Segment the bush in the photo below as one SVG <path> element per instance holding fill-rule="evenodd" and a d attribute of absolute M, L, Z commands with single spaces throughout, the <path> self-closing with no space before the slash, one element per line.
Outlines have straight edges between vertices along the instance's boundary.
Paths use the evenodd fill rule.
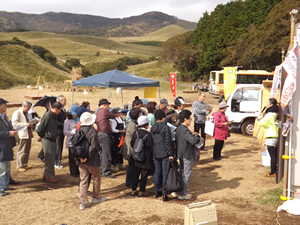
<path fill-rule="evenodd" d="M 79 59 L 77 58 L 67 58 L 66 62 L 65 62 L 64 66 L 70 69 L 71 71 L 72 67 L 81 67 L 81 64 Z"/>

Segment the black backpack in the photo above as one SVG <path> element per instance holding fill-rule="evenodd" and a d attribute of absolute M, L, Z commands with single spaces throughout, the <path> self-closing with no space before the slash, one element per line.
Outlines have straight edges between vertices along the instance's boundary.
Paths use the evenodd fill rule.
<path fill-rule="evenodd" d="M 144 139 L 149 135 L 147 134 L 142 138 L 140 138 L 137 131 L 136 132 L 136 139 L 133 147 L 132 156 L 134 160 L 139 161 L 144 161 L 146 158 L 146 152 L 144 148 Z"/>
<path fill-rule="evenodd" d="M 69 141 L 69 152 L 72 157 L 79 158 L 89 158 L 89 147 L 90 145 L 86 137 L 86 134 L 90 131 L 92 127 L 91 127 L 85 132 L 81 131 L 83 130 L 78 130 L 75 134 Z"/>

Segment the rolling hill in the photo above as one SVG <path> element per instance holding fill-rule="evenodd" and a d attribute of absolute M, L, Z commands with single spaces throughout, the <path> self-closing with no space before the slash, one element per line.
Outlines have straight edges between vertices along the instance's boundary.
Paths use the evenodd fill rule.
<path fill-rule="evenodd" d="M 31 85 L 36 84 L 38 76 L 44 76 L 46 81 L 50 83 L 58 82 L 69 79 L 71 78 L 69 74 L 60 70 L 59 70 L 43 60 L 32 51 L 21 46 L 13 45 L 6 45 L 1 47 L 0 48 L 0 73 L 1 77 L 0 88 L 5 89 L 15 85 Z"/>
<path fill-rule="evenodd" d="M 117 37 L 140 36 L 150 33 L 170 25 L 176 25 L 186 30 L 195 30 L 197 23 L 181 20 L 176 17 L 159 12 L 149 12 L 138 16 L 134 16 L 126 18 L 115 18 L 113 19 L 100 16 L 87 15 L 67 13 L 59 13 L 49 12 L 42 14 L 28 14 L 16 12 L 10 12 L 0 11 L 0 31 L 10 32 L 13 31 L 41 31 L 58 33 L 73 34 L 88 35 L 108 37 Z"/>

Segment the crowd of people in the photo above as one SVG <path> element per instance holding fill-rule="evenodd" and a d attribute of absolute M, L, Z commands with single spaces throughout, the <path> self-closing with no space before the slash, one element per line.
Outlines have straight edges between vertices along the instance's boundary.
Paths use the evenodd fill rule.
<path fill-rule="evenodd" d="M 110 102 L 106 99 L 100 99 L 97 109 L 94 114 L 90 114 L 90 103 L 74 104 L 67 111 L 65 107 L 68 100 L 62 95 L 58 96 L 55 103 L 45 105 L 46 111 L 42 118 L 34 111 L 32 103 L 28 101 L 23 102 L 21 109 L 14 111 L 11 122 L 6 114 L 6 100 L 0 98 L 0 195 L 6 197 L 13 188 L 8 185 L 16 183 L 10 176 L 10 163 L 13 159 L 13 148 L 18 140 L 18 148 L 16 158 L 16 166 L 18 171 L 25 172 L 32 167 L 28 163 L 34 129 L 42 142 L 42 149 L 38 156 L 39 160 L 44 161 L 44 173 L 42 177 L 43 181 L 54 183 L 58 181 L 55 175 L 55 169 L 63 169 L 62 154 L 65 140 L 65 148 L 69 149 L 69 140 L 77 133 L 84 135 L 88 141 L 89 158 L 75 158 L 69 153 L 69 164 L 70 174 L 75 177 L 79 177 L 79 186 L 78 193 L 80 200 L 79 208 L 84 209 L 89 206 L 88 195 L 88 189 L 91 179 L 93 179 L 93 194 L 92 203 L 101 203 L 107 199 L 100 192 L 101 175 L 108 178 L 115 178 L 113 172 L 126 169 L 125 185 L 132 189 L 131 196 L 144 197 L 150 195 L 146 190 L 148 175 L 153 175 L 154 179 L 155 198 L 162 197 L 162 201 L 168 201 L 170 194 L 182 200 L 191 199 L 192 195 L 188 193 L 188 189 L 197 152 L 197 143 L 203 143 L 199 150 L 208 151 L 205 147 L 205 122 L 214 109 L 205 102 L 205 93 L 201 92 L 198 99 L 192 105 L 192 112 L 184 108 L 186 103 L 182 97 L 177 97 L 174 102 L 174 109 L 169 106 L 167 99 L 163 99 L 158 103 L 150 101 L 145 106 L 140 98 L 135 97 L 131 108 L 123 119 L 124 110 L 118 107 L 110 108 Z M 228 136 L 228 127 L 230 123 L 225 115 L 228 105 L 224 102 L 220 102 L 218 111 L 213 114 L 215 143 L 213 151 L 213 159 L 218 160 L 222 159 L 221 153 L 224 143 Z M 183 181 L 183 190 L 178 193 L 171 193 L 164 189 L 167 173 L 167 167 L 172 159 L 179 169 L 179 173 Z M 142 139 L 145 158 L 141 161 L 132 156 L 134 147 L 137 139 Z M 269 132 L 267 137 L 271 139 L 267 143 L 270 154 L 273 159 L 276 133 Z M 274 122 L 277 108 L 275 106 L 269 109 L 273 114 L 262 119 L 261 124 L 266 127 L 268 123 Z M 189 127 L 192 123 L 194 116 L 194 132 L 190 131 Z M 275 174 L 273 160 L 270 175 Z M 128 163 L 127 167 L 122 164 L 125 159 Z"/>

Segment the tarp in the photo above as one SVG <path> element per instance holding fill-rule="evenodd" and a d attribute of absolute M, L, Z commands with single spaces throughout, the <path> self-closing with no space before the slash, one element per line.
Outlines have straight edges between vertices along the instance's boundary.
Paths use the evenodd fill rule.
<path fill-rule="evenodd" d="M 86 86 L 107 87 L 139 87 L 159 87 L 159 81 L 153 80 L 147 78 L 141 77 L 117 70 L 112 70 L 102 73 L 98 74 L 72 82 L 74 87 L 75 86 Z"/>

